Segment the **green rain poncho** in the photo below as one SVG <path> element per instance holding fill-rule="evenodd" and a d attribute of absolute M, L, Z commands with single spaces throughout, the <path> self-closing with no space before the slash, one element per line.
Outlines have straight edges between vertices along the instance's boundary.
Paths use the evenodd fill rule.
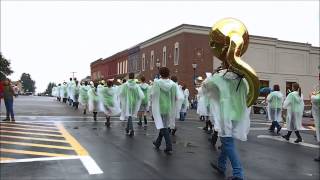
<path fill-rule="evenodd" d="M 144 97 L 141 102 L 141 106 L 144 106 L 148 108 L 149 106 L 150 90 L 150 86 L 148 84 L 144 83 L 143 83 L 139 85 L 144 95 Z"/>
<path fill-rule="evenodd" d="M 99 107 L 98 108 L 99 104 L 99 98 L 95 87 L 91 87 L 88 91 L 88 103 L 89 111 L 92 112 L 97 112 Z"/>
<path fill-rule="evenodd" d="M 269 120 L 274 121 L 280 122 L 282 121 L 281 114 L 282 114 L 281 112 L 283 100 L 283 96 L 281 92 L 279 91 L 272 91 L 267 97 L 268 107 L 267 105 L 268 116 Z"/>
<path fill-rule="evenodd" d="M 79 101 L 83 106 L 87 106 L 88 104 L 88 91 L 90 88 L 90 86 L 86 85 L 88 86 L 84 85 L 81 85 L 79 91 Z"/>
<path fill-rule="evenodd" d="M 120 88 L 119 87 L 120 93 L 119 93 L 121 108 L 121 113 L 120 120 L 125 120 L 128 116 L 137 117 L 137 113 L 140 107 L 142 99 L 144 98 L 144 95 L 141 89 L 136 83 L 134 80 L 130 79 L 124 84 L 122 84 Z"/>
<path fill-rule="evenodd" d="M 80 88 L 78 85 L 77 86 L 75 82 L 73 85 L 72 83 L 71 90 L 71 94 L 70 98 L 75 102 L 78 102 L 79 98 L 79 94 Z"/>
<path fill-rule="evenodd" d="M 118 90 L 114 87 L 101 87 L 99 91 L 100 105 L 100 110 L 106 114 L 106 115 L 111 116 L 119 114 L 121 111 L 119 102 L 117 98 L 117 94 L 116 90 Z"/>
<path fill-rule="evenodd" d="M 287 129 L 290 131 L 298 130 L 302 130 L 302 119 L 304 107 L 303 95 L 301 93 L 301 97 L 299 96 L 299 92 L 295 91 L 294 91 L 290 93 L 289 93 L 284 102 L 283 107 L 285 109 L 287 109 L 287 117 L 286 121 L 287 125 Z"/>
<path fill-rule="evenodd" d="M 247 96 L 247 83 L 245 79 L 240 79 L 239 80 L 238 75 L 232 72 L 226 72 L 226 70 L 223 70 L 210 77 L 205 80 L 202 87 L 204 93 L 210 100 L 210 105 L 214 113 L 213 115 L 215 130 L 218 131 L 218 135 L 222 137 L 233 137 L 243 141 L 247 141 L 247 134 L 249 133 L 250 123 L 250 108 L 247 108 L 246 102 Z M 241 82 L 237 90 L 237 87 L 240 80 Z"/>
<path fill-rule="evenodd" d="M 152 113 L 154 118 L 155 124 L 157 129 L 168 128 L 169 126 L 173 126 L 173 122 L 175 121 L 177 104 L 178 101 L 183 101 L 183 95 L 178 95 L 181 94 L 178 90 L 178 85 L 172 81 L 168 79 L 158 79 L 160 80 L 155 80 L 151 89 L 152 105 Z"/>
<path fill-rule="evenodd" d="M 62 84 L 60 88 L 60 97 L 63 98 L 67 98 L 68 97 L 67 88 L 66 84 Z"/>

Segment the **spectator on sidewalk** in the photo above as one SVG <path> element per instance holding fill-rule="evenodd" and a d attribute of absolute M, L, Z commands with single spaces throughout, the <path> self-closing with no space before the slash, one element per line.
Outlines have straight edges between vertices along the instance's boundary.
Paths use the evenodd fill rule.
<path fill-rule="evenodd" d="M 7 78 L 4 82 L 3 92 L 3 96 L 5 104 L 6 110 L 6 119 L 3 120 L 6 121 L 10 121 L 10 117 L 9 117 L 11 114 L 11 121 L 13 122 L 15 121 L 14 116 L 13 107 L 13 103 L 14 91 L 11 85 L 11 81 L 8 79 Z"/>

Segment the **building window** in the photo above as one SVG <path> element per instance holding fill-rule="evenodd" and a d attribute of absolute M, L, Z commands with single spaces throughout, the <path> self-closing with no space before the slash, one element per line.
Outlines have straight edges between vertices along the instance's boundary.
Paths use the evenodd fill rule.
<path fill-rule="evenodd" d="M 154 52 L 152 49 L 151 53 L 150 66 L 150 70 L 153 70 L 154 64 Z"/>
<path fill-rule="evenodd" d="M 165 67 L 166 67 L 167 54 L 166 53 L 166 46 L 164 46 L 163 49 L 163 53 L 162 62 L 162 66 Z"/>
<path fill-rule="evenodd" d="M 180 43 L 176 42 L 174 48 L 174 65 L 178 65 L 179 63 L 179 44 Z"/>
<path fill-rule="evenodd" d="M 291 82 L 287 81 L 286 84 L 286 97 L 291 91 L 292 93 L 292 84 L 297 82 Z"/>
<path fill-rule="evenodd" d="M 136 58 L 134 61 L 135 62 L 134 66 L 135 70 L 135 72 L 138 71 L 138 62 Z"/>
<path fill-rule="evenodd" d="M 142 57 L 142 68 L 141 66 L 143 72 L 144 70 L 145 72 L 145 54 L 143 52 Z"/>

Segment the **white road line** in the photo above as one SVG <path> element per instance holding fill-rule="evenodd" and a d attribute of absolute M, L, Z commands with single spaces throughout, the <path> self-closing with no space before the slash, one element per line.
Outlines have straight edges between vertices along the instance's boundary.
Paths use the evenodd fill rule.
<path fill-rule="evenodd" d="M 288 141 L 283 138 L 280 136 L 263 135 L 262 135 L 258 135 L 257 138 L 262 138 L 275 140 L 289 143 L 297 145 L 300 145 L 312 148 L 320 148 L 320 146 L 318 145 L 308 143 L 302 142 L 298 143 L 294 143 L 295 139 L 294 138 L 290 138 L 290 140 Z"/>
<path fill-rule="evenodd" d="M 82 163 L 87 170 L 90 175 L 97 174 L 102 174 L 103 172 L 93 159 L 92 160 L 91 156 L 80 156 L 80 159 Z"/>
<path fill-rule="evenodd" d="M 2 163 L 13 163 L 30 162 L 49 161 L 64 160 L 66 160 L 79 159 L 90 175 L 97 174 L 102 174 L 103 172 L 93 159 L 92 160 L 91 156 L 74 156 L 70 155 L 72 156 L 62 157 L 50 157 L 36 158 L 18 159 L 10 160 L 6 160 L 0 161 L 0 165 Z"/>
<path fill-rule="evenodd" d="M 80 156 L 74 156 L 70 155 L 72 156 L 60 157 L 50 157 L 36 158 L 32 158 L 20 159 L 8 160 L 4 160 L 0 162 L 2 163 L 13 163 L 28 162 L 45 161 L 62 160 L 76 159 L 80 159 Z"/>
<path fill-rule="evenodd" d="M 268 131 L 268 127 L 250 127 L 250 130 L 256 131 L 254 130 L 261 131 Z M 302 127 L 302 131 L 310 131 L 313 129 L 309 129 Z M 287 130 L 287 128 L 283 128 L 280 130 Z M 201 129 L 204 127 L 198 127 L 197 128 Z"/>

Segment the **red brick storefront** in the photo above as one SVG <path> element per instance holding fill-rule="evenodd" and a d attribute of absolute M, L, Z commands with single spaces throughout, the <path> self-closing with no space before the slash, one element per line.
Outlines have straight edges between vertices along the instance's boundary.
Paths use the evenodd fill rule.
<path fill-rule="evenodd" d="M 190 91 L 192 99 L 196 91 L 194 84 L 194 71 L 192 64 L 197 64 L 196 72 L 196 76 L 200 76 L 205 77 L 205 72 L 213 72 L 213 55 L 208 44 L 209 44 L 209 38 L 208 36 L 209 28 L 200 26 L 188 25 L 183 24 L 146 41 L 139 44 L 140 50 L 138 53 L 139 67 L 140 65 L 138 74 L 145 76 L 148 81 L 153 79 L 157 76 L 158 72 L 157 62 L 159 62 L 161 67 L 165 66 L 169 68 L 172 74 L 177 76 L 180 84 L 185 84 Z M 126 50 L 118 53 L 103 60 L 93 62 L 91 65 L 91 74 L 93 78 L 97 77 L 98 72 L 103 75 L 103 79 L 125 77 L 129 69 L 128 56 L 128 50 Z"/>

